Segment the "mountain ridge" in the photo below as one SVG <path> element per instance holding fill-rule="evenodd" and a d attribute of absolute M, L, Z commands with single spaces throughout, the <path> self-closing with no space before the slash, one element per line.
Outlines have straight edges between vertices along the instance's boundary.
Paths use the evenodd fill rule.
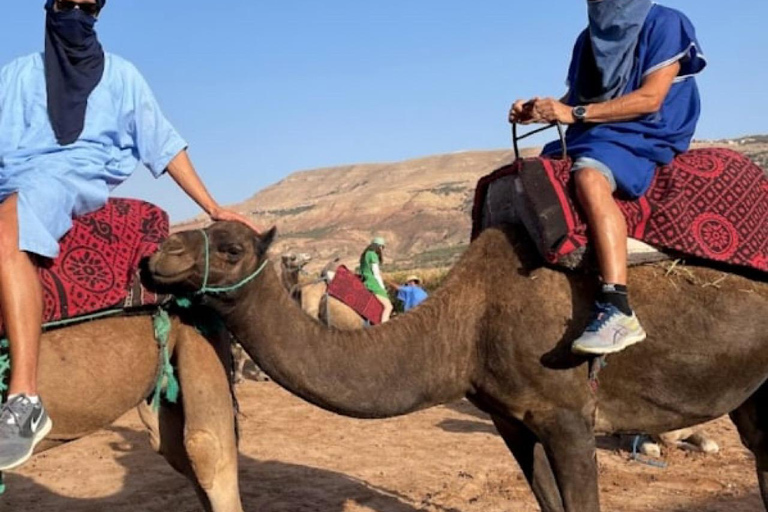
<path fill-rule="evenodd" d="M 228 207 L 250 216 L 260 226 L 278 226 L 278 236 L 275 249 L 278 253 L 294 252 L 309 253 L 313 258 L 310 270 L 320 268 L 329 260 L 339 256 L 342 263 L 353 269 L 357 266 L 357 258 L 373 236 L 383 236 L 387 241 L 385 252 L 385 269 L 427 268 L 452 265 L 468 244 L 471 226 L 471 210 L 475 186 L 479 178 L 514 160 L 513 150 L 468 150 L 453 153 L 424 156 L 397 162 L 351 164 L 298 171 L 259 191 L 247 199 Z M 692 147 L 728 147 L 746 154 L 764 168 L 768 168 L 768 135 L 755 135 L 731 140 L 697 141 Z M 173 230 L 198 228 L 206 223 L 205 217 L 200 216 L 175 224 Z M 539 148 L 527 148 L 521 151 L 524 157 L 538 154 Z"/>

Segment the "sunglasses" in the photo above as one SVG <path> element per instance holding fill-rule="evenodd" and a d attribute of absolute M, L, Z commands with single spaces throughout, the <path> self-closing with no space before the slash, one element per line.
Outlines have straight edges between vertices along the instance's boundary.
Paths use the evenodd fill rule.
<path fill-rule="evenodd" d="M 89 15 L 94 16 L 98 15 L 100 10 L 98 4 L 94 3 L 79 3 L 69 0 L 56 0 L 56 7 L 58 11 L 63 12 L 69 12 L 78 9 L 83 12 Z"/>

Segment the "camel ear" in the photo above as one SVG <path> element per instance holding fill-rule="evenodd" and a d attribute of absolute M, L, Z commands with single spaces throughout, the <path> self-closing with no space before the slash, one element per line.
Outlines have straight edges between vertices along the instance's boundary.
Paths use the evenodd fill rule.
<path fill-rule="evenodd" d="M 276 238 L 277 230 L 274 226 L 266 232 L 256 237 L 256 251 L 259 258 L 261 258 L 269 249 Z"/>

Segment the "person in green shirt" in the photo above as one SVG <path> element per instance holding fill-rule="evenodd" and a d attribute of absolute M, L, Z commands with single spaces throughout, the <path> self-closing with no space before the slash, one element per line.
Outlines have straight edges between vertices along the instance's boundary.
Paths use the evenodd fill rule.
<path fill-rule="evenodd" d="M 369 291 L 371 291 L 382 304 L 384 308 L 382 315 L 382 323 L 388 321 L 393 310 L 393 306 L 390 300 L 383 281 L 380 267 L 383 262 L 383 257 L 382 253 L 385 246 L 385 240 L 381 237 L 376 237 L 363 252 L 360 259 L 360 272 L 362 276 L 364 284 Z"/>

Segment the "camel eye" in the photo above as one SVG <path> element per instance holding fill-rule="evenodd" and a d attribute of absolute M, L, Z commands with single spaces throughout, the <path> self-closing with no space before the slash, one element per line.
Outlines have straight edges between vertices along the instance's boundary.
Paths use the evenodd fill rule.
<path fill-rule="evenodd" d="M 244 249 L 242 245 L 236 244 L 228 244 L 220 249 L 227 257 L 237 258 L 243 255 Z"/>

